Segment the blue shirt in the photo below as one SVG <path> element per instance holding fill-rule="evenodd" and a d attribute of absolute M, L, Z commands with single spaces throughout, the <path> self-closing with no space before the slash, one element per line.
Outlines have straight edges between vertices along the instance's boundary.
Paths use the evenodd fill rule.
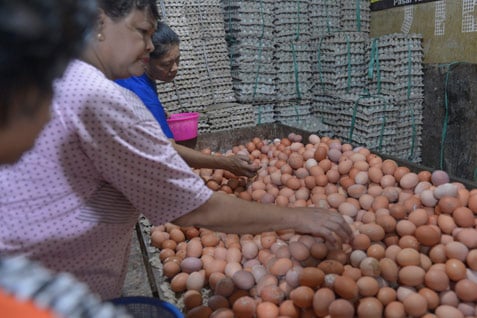
<path fill-rule="evenodd" d="M 153 115 L 160 125 L 165 135 L 169 138 L 173 138 L 173 134 L 168 125 L 166 115 L 163 106 L 158 97 L 155 84 L 145 73 L 141 76 L 137 77 L 131 77 L 126 79 L 116 80 L 115 82 L 120 85 L 134 92 L 138 96 Z"/>

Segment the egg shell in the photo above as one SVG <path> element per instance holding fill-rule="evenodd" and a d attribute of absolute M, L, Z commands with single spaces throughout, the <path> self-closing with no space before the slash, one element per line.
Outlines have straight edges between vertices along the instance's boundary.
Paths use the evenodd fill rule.
<path fill-rule="evenodd" d="M 467 279 L 463 279 L 459 281 L 458 281 L 455 286 L 455 291 L 460 300 L 466 302 L 473 302 L 477 300 L 477 283 L 471 281 L 471 280 Z"/>
<path fill-rule="evenodd" d="M 310 256 L 310 252 L 306 245 L 301 242 L 295 241 L 297 242 L 290 242 L 289 245 L 290 252 L 293 258 L 299 261 L 303 261 L 309 257 Z"/>
<path fill-rule="evenodd" d="M 387 304 L 384 310 L 384 315 L 385 317 L 396 318 L 405 318 L 406 314 L 402 302 L 396 301 L 390 302 L 392 303 Z"/>
<path fill-rule="evenodd" d="M 414 317 L 420 317 L 426 313 L 428 308 L 427 307 L 427 303 L 426 298 L 418 293 L 413 293 L 404 299 L 403 302 L 404 307 L 405 311 L 409 316 Z"/>
<path fill-rule="evenodd" d="M 436 170 L 432 172 L 431 176 L 431 180 L 433 184 L 437 186 L 446 183 L 448 183 L 450 179 L 448 173 L 442 170 Z"/>
<path fill-rule="evenodd" d="M 414 233 L 416 238 L 419 242 L 421 244 L 425 246 L 433 246 L 439 243 L 441 239 L 441 235 L 439 227 L 432 225 L 422 225 L 417 227 L 415 233 Z"/>
<path fill-rule="evenodd" d="M 448 305 L 441 305 L 437 307 L 435 311 L 436 317 L 441 318 L 453 317 L 454 318 L 464 318 L 464 316 L 458 309 Z"/>
<path fill-rule="evenodd" d="M 412 172 L 408 172 L 408 173 L 403 174 L 401 178 L 399 180 L 399 185 L 404 189 L 412 189 L 418 184 L 419 180 L 419 178 L 417 174 Z"/>
<path fill-rule="evenodd" d="M 273 318 L 278 317 L 279 313 L 279 309 L 278 306 L 270 302 L 262 302 L 257 305 L 256 311 L 257 317 L 258 318 Z"/>
<path fill-rule="evenodd" d="M 383 287 L 381 288 L 380 288 L 377 295 L 376 296 L 377 299 L 385 306 L 394 301 L 396 301 L 397 294 L 395 290 L 396 289 L 394 289 L 390 287 Z"/>
<path fill-rule="evenodd" d="M 462 261 L 455 259 L 448 259 L 445 264 L 445 270 L 447 275 L 451 280 L 456 281 L 466 278 L 467 274 L 466 270 L 466 266 Z"/>
<path fill-rule="evenodd" d="M 200 258 L 194 257 L 186 257 L 180 264 L 181 269 L 183 272 L 190 273 L 197 271 L 201 269 L 202 269 L 202 261 Z"/>
<path fill-rule="evenodd" d="M 371 239 L 369 240 L 376 242 L 381 241 L 383 240 L 385 236 L 385 232 L 383 228 L 382 227 L 378 225 L 373 223 L 368 223 L 370 224 L 364 224 L 359 227 L 359 232 L 366 235 Z"/>
<path fill-rule="evenodd" d="M 374 297 L 367 297 L 360 299 L 360 300 L 357 307 L 357 311 L 358 317 L 363 317 L 378 318 L 383 316 L 383 312 L 384 308 L 383 304 L 376 298 Z"/>
<path fill-rule="evenodd" d="M 202 306 L 195 307 L 188 311 L 185 317 L 188 318 L 209 318 L 212 313 L 212 309 L 209 307 L 205 305 L 200 305 Z"/>
<path fill-rule="evenodd" d="M 184 293 L 183 297 L 184 307 L 188 310 L 193 309 L 191 308 L 197 307 L 201 305 L 202 305 L 203 298 L 202 300 L 202 295 L 199 291 L 193 290 L 189 290 Z"/>
<path fill-rule="evenodd" d="M 343 264 L 335 260 L 325 260 L 321 262 L 320 262 L 318 266 L 318 268 L 322 270 L 325 274 L 335 274 L 340 275 L 344 272 L 344 268 Z"/>
<path fill-rule="evenodd" d="M 359 266 L 363 275 L 366 276 L 376 277 L 380 274 L 380 270 L 379 261 L 374 258 L 370 257 L 366 257 L 366 258 L 362 260 Z"/>
<path fill-rule="evenodd" d="M 378 282 L 374 277 L 366 276 L 361 276 L 356 283 L 357 286 L 359 291 L 359 295 L 365 297 L 375 296 L 379 290 L 379 286 Z"/>
<path fill-rule="evenodd" d="M 207 301 L 207 305 L 214 311 L 220 308 L 229 308 L 230 306 L 229 301 L 224 297 L 220 295 L 212 295 L 208 297 Z"/>
<path fill-rule="evenodd" d="M 177 292 L 182 292 L 186 290 L 186 285 L 189 274 L 187 273 L 182 272 L 180 273 L 179 273 L 173 277 L 170 284 L 171 288 L 172 291 Z"/>
<path fill-rule="evenodd" d="M 323 283 L 325 274 L 322 270 L 316 267 L 304 267 L 303 269 L 299 271 L 298 276 L 298 284 L 301 286 L 307 286 L 311 288 L 315 289 L 321 285 Z"/>
<path fill-rule="evenodd" d="M 299 286 L 291 291 L 289 296 L 290 298 L 296 306 L 303 309 L 311 307 L 313 303 L 314 291 L 310 287 L 304 286 Z"/>
<path fill-rule="evenodd" d="M 449 279 L 445 271 L 437 269 L 429 269 L 426 273 L 424 279 L 425 285 L 431 289 L 438 292 L 441 291 L 447 290 L 449 287 Z"/>
<path fill-rule="evenodd" d="M 353 318 L 355 314 L 355 309 L 353 305 L 350 301 L 343 299 L 334 299 L 336 300 L 332 301 L 329 307 L 329 316 L 334 317 Z"/>
<path fill-rule="evenodd" d="M 382 258 L 379 262 L 380 275 L 389 282 L 394 283 L 396 283 L 398 279 L 398 274 L 399 268 L 395 261 L 389 258 L 385 257 L 386 258 Z"/>

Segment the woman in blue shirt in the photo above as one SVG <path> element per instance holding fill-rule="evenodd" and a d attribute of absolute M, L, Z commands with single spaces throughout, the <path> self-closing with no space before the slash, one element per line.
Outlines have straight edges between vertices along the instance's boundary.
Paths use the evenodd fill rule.
<path fill-rule="evenodd" d="M 180 40 L 177 34 L 166 24 L 162 22 L 158 22 L 158 26 L 154 34 L 152 40 L 155 48 L 151 55 L 144 74 L 138 77 L 132 77 L 125 79 L 115 81 L 120 85 L 131 90 L 142 100 L 145 105 L 151 112 L 161 126 L 164 133 L 173 143 L 176 150 L 189 165 L 194 168 L 201 168 L 222 169 L 227 170 L 237 175 L 243 175 L 249 177 L 254 176 L 259 167 L 255 164 L 251 164 L 249 158 L 243 155 L 227 156 L 212 156 L 203 153 L 175 143 L 173 139 L 173 135 L 167 123 L 167 118 L 163 107 L 158 97 L 155 80 L 170 82 L 175 78 L 178 70 L 180 59 Z"/>

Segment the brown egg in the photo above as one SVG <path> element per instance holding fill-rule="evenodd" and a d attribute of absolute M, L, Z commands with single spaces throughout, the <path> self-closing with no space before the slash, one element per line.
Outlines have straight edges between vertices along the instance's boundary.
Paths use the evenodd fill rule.
<path fill-rule="evenodd" d="M 426 299 L 428 307 L 428 309 L 433 310 L 439 305 L 440 301 L 439 296 L 436 292 L 429 288 L 424 287 L 420 289 L 419 290 L 419 294 L 421 294 Z"/>
<path fill-rule="evenodd" d="M 468 279 L 463 279 L 459 281 L 458 281 L 455 286 L 455 291 L 460 300 L 464 302 L 475 302 L 477 299 L 477 283 L 474 282 Z"/>
<path fill-rule="evenodd" d="M 278 276 L 282 276 L 285 275 L 288 270 L 292 268 L 293 264 L 290 258 L 279 258 L 270 264 L 268 268 L 271 274 Z"/>
<path fill-rule="evenodd" d="M 405 266 L 400 269 L 398 275 L 399 281 L 401 285 L 406 286 L 417 286 L 423 283 L 424 281 L 424 277 L 426 273 L 421 267 L 412 265 L 408 265 L 410 266 Z"/>
<path fill-rule="evenodd" d="M 358 304 L 357 311 L 358 317 L 378 318 L 382 317 L 384 308 L 383 305 L 377 298 L 373 297 L 367 297 L 360 299 L 360 300 Z"/>
<path fill-rule="evenodd" d="M 406 297 L 403 301 L 403 303 L 405 311 L 409 316 L 414 317 L 420 317 L 426 313 L 428 308 L 427 307 L 427 303 L 426 298 L 418 293 L 412 293 L 412 294 Z"/>
<path fill-rule="evenodd" d="M 315 289 L 320 286 L 323 282 L 325 274 L 322 270 L 316 267 L 306 267 L 299 273 L 298 278 L 299 285 L 303 286 L 307 286 L 311 288 Z"/>
<path fill-rule="evenodd" d="M 451 280 L 456 281 L 466 278 L 467 274 L 466 272 L 466 268 L 465 264 L 461 261 L 456 259 L 448 259 L 445 264 L 446 266 L 445 270 L 447 275 Z"/>
<path fill-rule="evenodd" d="M 385 257 L 386 258 L 382 258 L 379 262 L 380 273 L 383 278 L 387 281 L 392 283 L 396 283 L 398 278 L 398 273 L 399 269 L 398 266 L 395 261 L 389 258 Z"/>
<path fill-rule="evenodd" d="M 425 246 L 433 246 L 439 243 L 441 239 L 441 235 L 439 227 L 432 225 L 422 225 L 417 227 L 415 233 L 414 233 L 416 238 L 419 242 L 421 244 Z"/>
<path fill-rule="evenodd" d="M 359 291 L 359 295 L 365 297 L 375 296 L 378 292 L 379 290 L 379 286 L 378 282 L 374 277 L 366 276 L 361 276 L 356 283 L 357 286 Z"/>
<path fill-rule="evenodd" d="M 257 314 L 257 318 L 272 318 L 277 317 L 280 312 L 278 308 L 278 306 L 271 302 L 267 301 L 266 302 L 262 302 L 257 305 L 257 311 L 256 309 Z"/>
<path fill-rule="evenodd" d="M 345 299 L 349 300 L 353 302 L 358 298 L 359 292 L 358 286 L 356 282 L 351 278 L 346 276 L 339 276 L 335 278 L 334 286 L 334 290 L 336 294 Z"/>
<path fill-rule="evenodd" d="M 300 316 L 300 312 L 298 307 L 293 304 L 293 301 L 289 300 L 282 301 L 279 307 L 279 315 L 282 316 L 294 318 L 299 318 Z"/>
<path fill-rule="evenodd" d="M 355 314 L 355 310 L 353 305 L 350 301 L 343 299 L 337 299 L 333 301 L 332 301 L 329 307 L 329 314 L 331 317 L 352 318 L 353 318 Z"/>
<path fill-rule="evenodd" d="M 335 274 L 340 275 L 344 272 L 344 268 L 343 264 L 335 260 L 324 260 L 319 263 L 318 268 L 322 270 L 325 274 Z"/>
<path fill-rule="evenodd" d="M 385 306 L 392 302 L 396 300 L 397 295 L 396 290 L 390 287 L 383 287 L 381 288 L 380 288 L 377 295 L 376 296 L 379 301 Z"/>
<path fill-rule="evenodd" d="M 329 312 L 331 303 L 335 300 L 335 295 L 333 291 L 331 289 L 327 288 L 319 288 L 315 293 L 313 299 L 313 309 L 315 314 L 320 317 L 326 316 Z"/>
<path fill-rule="evenodd" d="M 475 218 L 474 214 L 471 209 L 468 208 L 463 206 L 459 206 L 453 211 L 452 216 L 456 224 L 461 227 L 471 227 L 475 226 Z"/>
<path fill-rule="evenodd" d="M 397 253 L 396 257 L 396 261 L 400 266 L 419 265 L 420 263 L 420 253 L 416 250 L 412 248 L 403 248 Z"/>
<path fill-rule="evenodd" d="M 449 196 L 443 196 L 439 201 L 437 206 L 439 209 L 441 213 L 452 214 L 452 213 L 456 208 L 460 206 L 460 201 L 458 198 Z"/>
<path fill-rule="evenodd" d="M 394 301 L 386 305 L 384 312 L 385 317 L 394 318 L 404 318 L 407 316 L 406 315 L 403 304 L 398 301 Z"/>
<path fill-rule="evenodd" d="M 371 239 L 369 240 L 376 242 L 380 241 L 385 237 L 385 233 L 383 228 L 382 227 L 378 225 L 373 223 L 368 223 L 370 224 L 362 224 L 359 228 L 359 232 L 366 235 Z"/>
<path fill-rule="evenodd" d="M 312 306 L 313 302 L 314 292 L 312 288 L 305 286 L 299 286 L 291 291 L 289 296 L 290 298 L 297 307 L 302 308 L 308 308 Z"/>
<path fill-rule="evenodd" d="M 201 305 L 193 308 L 187 312 L 186 318 L 206 318 L 210 317 L 212 313 L 212 309 L 209 307 L 205 305 Z"/>
<path fill-rule="evenodd" d="M 436 308 L 435 313 L 437 318 L 445 318 L 449 317 L 458 318 L 464 318 L 464 316 L 461 311 L 454 307 L 449 305 L 440 305 L 440 306 Z"/>
<path fill-rule="evenodd" d="M 426 273 L 424 277 L 424 281 L 426 286 L 433 290 L 438 292 L 446 290 L 449 288 L 449 279 L 445 271 L 444 270 L 434 269 L 430 268 Z"/>

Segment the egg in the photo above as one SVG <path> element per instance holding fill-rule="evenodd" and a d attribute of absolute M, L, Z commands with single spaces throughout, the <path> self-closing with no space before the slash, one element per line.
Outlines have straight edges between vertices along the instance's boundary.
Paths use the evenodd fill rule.
<path fill-rule="evenodd" d="M 302 308 L 308 308 L 312 306 L 314 293 L 313 289 L 307 286 L 299 286 L 291 291 L 289 296 L 290 298 L 297 307 Z"/>
<path fill-rule="evenodd" d="M 329 315 L 332 317 L 353 318 L 355 314 L 355 309 L 353 305 L 350 301 L 343 299 L 337 299 L 333 301 L 332 301 L 329 307 Z"/>
<path fill-rule="evenodd" d="M 334 290 L 336 294 L 343 298 L 348 300 L 353 301 L 357 300 L 359 293 L 358 285 L 352 278 L 345 276 L 338 276 L 335 280 L 334 286 Z"/>
<path fill-rule="evenodd" d="M 367 297 L 360 299 L 360 300 L 357 307 L 357 311 L 358 317 L 380 318 L 383 314 L 384 307 L 382 303 L 376 298 L 374 297 Z"/>

